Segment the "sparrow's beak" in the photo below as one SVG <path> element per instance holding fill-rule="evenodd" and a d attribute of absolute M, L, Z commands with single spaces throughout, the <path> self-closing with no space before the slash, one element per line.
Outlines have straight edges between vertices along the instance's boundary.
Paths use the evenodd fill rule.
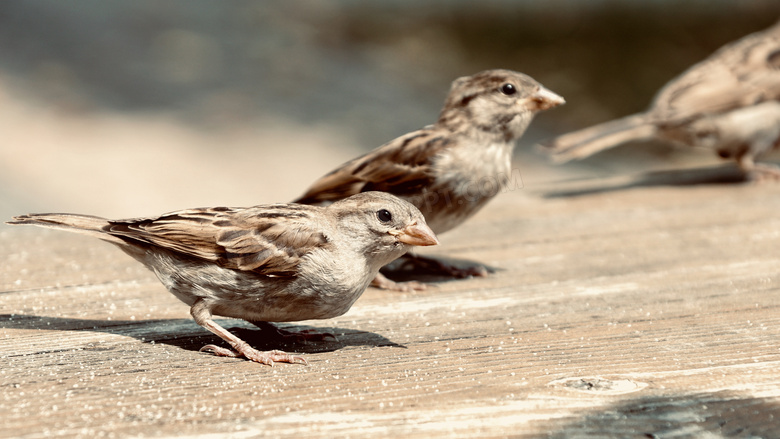
<path fill-rule="evenodd" d="M 535 104 L 535 109 L 539 111 L 546 110 L 564 104 L 565 100 L 560 96 L 546 88 L 540 86 L 539 90 L 531 96 L 530 100 Z"/>
<path fill-rule="evenodd" d="M 397 237 L 400 242 L 410 245 L 421 246 L 426 246 L 440 244 L 434 233 L 427 224 L 415 222 L 401 230 L 392 230 L 388 233 Z"/>

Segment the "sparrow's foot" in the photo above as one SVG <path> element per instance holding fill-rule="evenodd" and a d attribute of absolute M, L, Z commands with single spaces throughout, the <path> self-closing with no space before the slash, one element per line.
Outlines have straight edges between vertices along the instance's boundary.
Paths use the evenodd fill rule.
<path fill-rule="evenodd" d="M 213 320 L 210 307 L 210 303 L 204 299 L 198 299 L 192 306 L 190 312 L 197 323 L 229 343 L 233 350 L 220 347 L 211 344 L 205 346 L 200 349 L 201 352 L 211 352 L 217 356 L 234 357 L 232 358 L 244 357 L 252 361 L 271 366 L 276 362 L 308 364 L 303 357 L 291 355 L 281 351 L 275 350 L 263 352 L 257 350 L 253 348 L 247 343 L 222 327 Z"/>
<path fill-rule="evenodd" d="M 746 154 L 738 158 L 737 162 L 739 167 L 745 174 L 748 180 L 753 182 L 772 181 L 780 181 L 780 168 L 769 164 L 761 163 L 756 163 L 753 156 L 749 154 Z"/>
<path fill-rule="evenodd" d="M 780 168 L 772 165 L 764 164 L 754 164 L 747 172 L 747 178 L 751 181 L 757 182 L 772 181 L 780 181 Z"/>
<path fill-rule="evenodd" d="M 457 278 L 480 277 L 487 277 L 490 272 L 484 265 L 476 264 L 464 267 L 459 267 L 442 261 L 438 261 L 439 269 L 453 277 Z"/>
<path fill-rule="evenodd" d="M 307 361 L 302 356 L 295 356 L 278 350 L 274 350 L 262 352 L 252 348 L 245 344 L 237 346 L 237 351 L 235 351 L 213 345 L 206 345 L 199 350 L 202 352 L 210 352 L 218 356 L 231 357 L 233 358 L 244 357 L 252 361 L 271 366 L 276 362 L 281 362 L 295 364 L 297 363 L 307 365 Z"/>
<path fill-rule="evenodd" d="M 397 282 L 390 280 L 381 273 L 377 273 L 376 277 L 371 282 L 371 286 L 382 289 L 393 291 L 406 292 L 421 291 L 427 289 L 427 286 L 423 283 L 415 281 Z"/>
<path fill-rule="evenodd" d="M 272 334 L 272 337 L 281 339 L 283 343 L 290 344 L 295 344 L 300 343 L 305 344 L 309 342 L 334 341 L 338 343 L 338 339 L 335 334 L 319 332 L 314 329 L 309 329 L 298 331 L 292 331 L 280 328 L 270 323 L 260 321 L 256 322 L 250 322 L 259 328 L 264 332 Z"/>

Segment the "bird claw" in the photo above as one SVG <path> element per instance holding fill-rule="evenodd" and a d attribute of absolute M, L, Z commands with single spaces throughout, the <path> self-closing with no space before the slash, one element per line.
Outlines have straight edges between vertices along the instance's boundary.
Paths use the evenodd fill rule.
<path fill-rule="evenodd" d="M 198 351 L 203 352 L 212 352 L 214 355 L 235 358 L 244 357 L 252 361 L 271 366 L 276 362 L 281 362 L 293 364 L 299 364 L 308 365 L 308 362 L 302 357 L 289 354 L 278 350 L 274 350 L 262 352 L 247 346 L 241 346 L 238 350 L 238 352 L 213 345 L 205 345 Z"/>
<path fill-rule="evenodd" d="M 206 345 L 199 349 L 199 352 L 210 352 L 217 356 L 229 357 L 234 358 L 241 357 L 238 353 L 229 349 L 224 348 L 214 345 Z"/>
<path fill-rule="evenodd" d="M 749 180 L 753 182 L 759 183 L 767 181 L 780 181 L 780 168 L 770 165 L 761 163 L 763 164 L 752 164 L 754 165 L 745 171 Z"/>
<path fill-rule="evenodd" d="M 371 282 L 371 286 L 377 288 L 391 291 L 406 292 L 422 291 L 427 289 L 427 285 L 423 283 L 415 281 L 396 282 L 389 279 L 380 273 L 379 272 Z"/>
<path fill-rule="evenodd" d="M 453 277 L 459 278 L 478 277 L 486 277 L 490 274 L 487 268 L 481 265 L 474 265 L 467 267 L 463 267 L 463 268 L 448 264 L 439 261 L 441 265 L 439 268 L 446 273 Z"/>

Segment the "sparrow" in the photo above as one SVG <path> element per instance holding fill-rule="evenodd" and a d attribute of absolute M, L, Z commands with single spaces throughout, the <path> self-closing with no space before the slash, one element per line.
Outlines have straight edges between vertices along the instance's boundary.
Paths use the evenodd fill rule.
<path fill-rule="evenodd" d="M 295 204 L 272 204 L 243 208 L 214 207 L 175 211 L 155 217 L 118 220 L 75 214 L 31 214 L 14 217 L 8 224 L 28 224 L 82 233 L 112 243 L 152 271 L 172 294 L 189 306 L 191 315 L 198 324 L 226 341 L 233 349 L 209 345 L 202 348 L 219 356 L 242 357 L 268 366 L 280 362 L 307 364 L 304 358 L 276 350 L 260 352 L 215 322 L 212 315 L 243 319 L 263 328 L 268 323 L 332 318 L 344 314 L 361 295 L 382 266 L 401 256 L 411 247 L 438 244 L 437 238 L 418 209 L 409 203 L 383 192 L 366 192 L 349 197 L 324 207 Z"/>
<path fill-rule="evenodd" d="M 780 21 L 766 30 L 751 34 L 720 48 L 708 58 L 694 65 L 661 88 L 645 112 L 624 117 L 560 136 L 542 144 L 542 149 L 558 162 L 580 159 L 627 142 L 655 139 L 667 141 L 685 146 L 711 148 L 723 159 L 733 159 L 749 178 L 780 178 L 780 170 L 769 165 L 755 163 L 756 158 L 780 146 L 780 131 L 778 127 L 780 114 Z"/>
<path fill-rule="evenodd" d="M 437 235 L 458 226 L 482 208 L 508 182 L 511 172 L 511 159 L 516 140 L 521 137 L 537 113 L 564 103 L 564 99 L 546 88 L 529 76 L 514 71 L 497 69 L 484 71 L 454 80 L 438 119 L 434 124 L 401 136 L 363 155 L 345 163 L 316 181 L 295 203 L 323 205 L 366 191 L 384 191 L 395 195 L 415 205 L 424 215 L 428 224 Z M 434 260 L 434 264 L 454 276 L 487 275 L 487 270 L 482 266 L 460 269 Z M 372 285 L 383 288 L 400 290 L 423 289 L 424 285 L 416 282 L 396 283 L 380 275 Z"/>

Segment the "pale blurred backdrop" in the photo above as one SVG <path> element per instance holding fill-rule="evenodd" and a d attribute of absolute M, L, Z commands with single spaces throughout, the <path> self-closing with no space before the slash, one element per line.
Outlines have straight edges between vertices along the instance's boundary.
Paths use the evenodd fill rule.
<path fill-rule="evenodd" d="M 531 148 L 537 140 L 644 108 L 661 85 L 723 44 L 773 24 L 780 16 L 778 0 L 695 0 L 355 1 L 281 0 L 277 1 L 133 0 L 7 0 L 0 3 L 0 219 L 27 212 L 60 211 L 119 217 L 150 215 L 187 207 L 218 205 L 248 205 L 289 200 L 303 192 L 314 179 L 345 160 L 435 120 L 452 79 L 492 67 L 524 71 L 567 99 L 567 105 L 540 115 L 518 146 L 516 161 L 526 187 L 573 177 L 620 174 L 668 168 L 679 162 L 717 163 L 713 153 L 650 145 L 617 149 L 575 164 L 555 167 Z M 505 196 L 528 196 L 519 190 Z"/>

